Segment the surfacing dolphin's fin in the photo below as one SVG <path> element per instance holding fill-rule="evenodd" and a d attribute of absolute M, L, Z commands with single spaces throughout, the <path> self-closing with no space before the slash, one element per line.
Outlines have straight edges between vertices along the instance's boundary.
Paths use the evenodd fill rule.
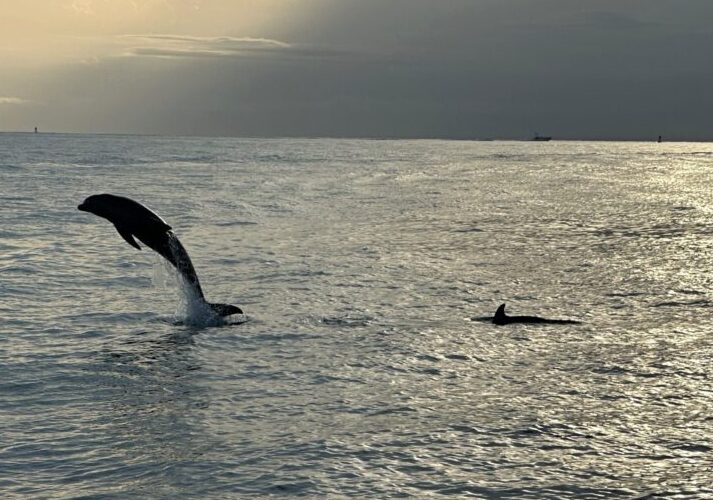
<path fill-rule="evenodd" d="M 132 233 L 126 229 L 119 226 L 115 224 L 115 227 L 124 240 L 132 246 L 141 251 L 141 247 L 138 244 L 133 237 Z"/>
<path fill-rule="evenodd" d="M 581 322 L 575 320 L 559 319 L 551 319 L 535 316 L 507 316 L 505 312 L 506 304 L 501 304 L 498 308 L 492 320 L 493 323 L 497 325 L 504 325 L 513 323 L 536 324 L 580 324 Z"/>
<path fill-rule="evenodd" d="M 495 314 L 493 318 L 493 323 L 498 324 L 505 324 L 507 320 L 507 318 L 505 312 L 505 305 L 503 302 L 497 309 Z"/>

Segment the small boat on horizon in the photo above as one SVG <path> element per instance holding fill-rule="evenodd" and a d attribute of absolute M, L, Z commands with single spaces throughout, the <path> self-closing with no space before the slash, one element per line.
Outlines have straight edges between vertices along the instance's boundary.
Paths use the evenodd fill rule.
<path fill-rule="evenodd" d="M 535 141 L 544 142 L 549 141 L 553 138 L 550 136 L 542 136 L 537 133 L 535 133 L 534 137 L 530 140 Z"/>

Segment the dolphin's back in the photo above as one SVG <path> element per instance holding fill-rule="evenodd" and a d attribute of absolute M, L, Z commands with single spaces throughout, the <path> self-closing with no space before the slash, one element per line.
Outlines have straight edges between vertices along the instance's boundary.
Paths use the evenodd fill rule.
<path fill-rule="evenodd" d="M 503 325 L 515 323 L 536 324 L 580 324 L 581 322 L 573 320 L 561 319 L 551 319 L 535 316 L 508 316 L 505 312 L 505 304 L 501 304 L 496 311 L 496 312 L 492 319 L 492 322 L 497 325 Z"/>
<path fill-rule="evenodd" d="M 117 202 L 125 206 L 126 212 L 131 218 L 130 225 L 140 226 L 144 226 L 152 231 L 166 232 L 171 230 L 172 228 L 165 220 L 153 211 L 144 205 L 131 199 L 114 195 L 108 195 L 117 199 Z"/>

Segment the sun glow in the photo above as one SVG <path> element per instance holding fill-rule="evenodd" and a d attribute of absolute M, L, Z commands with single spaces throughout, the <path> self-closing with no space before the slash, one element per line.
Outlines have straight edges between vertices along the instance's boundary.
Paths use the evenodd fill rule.
<path fill-rule="evenodd" d="M 166 44 L 172 36 L 175 44 L 180 38 L 184 44 L 191 40 L 196 44 L 239 41 L 245 44 L 260 42 L 278 44 L 285 43 L 266 36 L 265 31 L 278 24 L 290 14 L 290 3 L 267 0 L 259 2 L 244 0 L 70 0 L 26 0 L 22 2 L 4 1 L 0 18 L 0 61 L 5 67 L 52 66 L 69 62 L 84 62 L 97 58 L 119 55 L 140 41 L 129 37 L 155 37 L 152 42 Z"/>
<path fill-rule="evenodd" d="M 313 0 L 44 0 L 0 1 L 0 65 L 3 69 L 0 81 L 0 130 L 31 130 L 38 125 L 41 130 L 68 131 L 91 130 L 138 130 L 137 125 L 149 122 L 157 116 L 157 110 L 146 102 L 154 103 L 158 94 L 152 89 L 160 89 L 160 96 L 168 94 L 173 101 L 199 101 L 204 92 L 202 85 L 193 80 L 174 96 L 170 91 L 181 86 L 171 71 L 180 68 L 190 68 L 197 60 L 214 61 L 218 58 L 237 60 L 248 56 L 253 58 L 278 56 L 294 49 L 287 33 L 292 25 L 305 19 Z M 127 115 L 132 123 L 121 124 L 121 115 L 129 102 L 138 104 Z M 149 120 L 140 118 L 150 109 Z"/>

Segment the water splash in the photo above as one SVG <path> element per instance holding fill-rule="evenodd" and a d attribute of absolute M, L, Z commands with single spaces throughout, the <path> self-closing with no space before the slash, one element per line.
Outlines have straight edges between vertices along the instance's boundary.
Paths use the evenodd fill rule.
<path fill-rule="evenodd" d="M 176 316 L 183 314 L 185 324 L 202 327 L 207 326 L 220 326 L 228 324 L 226 320 L 214 312 L 206 301 L 196 293 L 196 289 L 181 275 L 174 271 L 179 284 L 182 298 L 179 302 L 179 308 L 176 312 Z"/>
<path fill-rule="evenodd" d="M 176 321 L 188 325 L 200 327 L 219 326 L 229 324 L 226 320 L 215 313 L 208 304 L 199 294 L 194 286 L 190 283 L 168 262 L 159 256 L 154 256 L 153 283 L 155 287 L 174 292 L 176 300 L 176 308 L 174 314 Z"/>

